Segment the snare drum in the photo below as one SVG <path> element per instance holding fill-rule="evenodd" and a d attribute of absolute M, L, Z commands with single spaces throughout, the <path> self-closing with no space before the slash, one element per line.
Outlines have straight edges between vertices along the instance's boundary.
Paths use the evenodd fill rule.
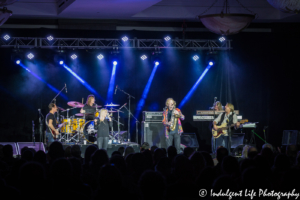
<path fill-rule="evenodd" d="M 81 129 L 85 123 L 85 119 L 78 118 L 76 119 L 72 119 L 72 122 L 73 132 L 76 132 L 77 130 L 82 130 Z M 78 125 L 79 125 L 79 129 L 78 129 Z"/>
<path fill-rule="evenodd" d="M 63 119 L 62 118 L 61 123 L 66 123 L 62 126 L 61 130 L 61 133 L 68 133 L 68 134 L 72 133 L 73 129 L 72 122 L 73 121 L 69 118 L 65 119 Z"/>
<path fill-rule="evenodd" d="M 97 130 L 94 129 L 94 121 L 87 121 L 83 126 L 81 129 L 82 137 L 87 141 L 91 143 L 94 143 L 96 141 L 96 137 L 95 135 L 97 134 Z"/>

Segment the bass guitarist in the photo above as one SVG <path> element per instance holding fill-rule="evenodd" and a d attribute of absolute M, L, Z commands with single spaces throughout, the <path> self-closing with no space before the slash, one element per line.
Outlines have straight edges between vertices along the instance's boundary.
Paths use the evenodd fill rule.
<path fill-rule="evenodd" d="M 227 103 L 225 107 L 225 112 L 220 114 L 219 115 L 214 121 L 214 125 L 213 126 L 216 131 L 218 129 L 217 125 L 219 126 L 222 124 L 227 123 L 227 126 L 231 126 L 234 124 L 236 127 L 237 129 L 240 125 L 240 124 L 237 120 L 237 116 L 234 112 L 234 108 L 233 104 L 229 103 Z M 230 152 L 229 141 L 228 133 L 224 133 L 226 134 L 222 134 L 220 137 L 216 138 L 216 148 L 219 148 L 217 147 L 222 146 L 223 140 L 225 145 L 224 147 L 228 149 L 228 152 Z"/>
<path fill-rule="evenodd" d="M 61 127 L 63 124 L 58 125 L 57 122 L 54 115 L 58 108 L 57 107 L 54 103 L 50 103 L 49 106 L 48 105 L 50 111 L 49 112 L 46 117 L 46 126 L 47 124 L 48 128 L 46 128 L 46 133 L 47 145 L 49 146 L 52 142 L 56 140 L 59 134 L 59 131 L 55 128 L 57 128 L 57 126 Z"/>

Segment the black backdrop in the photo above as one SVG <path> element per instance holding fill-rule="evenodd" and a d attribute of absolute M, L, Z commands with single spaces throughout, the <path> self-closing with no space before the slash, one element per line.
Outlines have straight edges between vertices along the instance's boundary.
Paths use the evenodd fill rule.
<path fill-rule="evenodd" d="M 298 63 L 299 52 L 297 48 L 300 40 L 297 31 L 292 29 L 295 25 L 291 25 L 286 32 L 279 24 L 272 26 L 272 33 L 242 33 L 229 37 L 232 41 L 233 50 L 218 52 L 215 65 L 210 69 L 187 103 L 181 109 L 186 118 L 183 122 L 184 133 L 196 133 L 200 144 L 200 149 L 209 150 L 211 134 L 208 130 L 208 122 L 193 122 L 193 117 L 199 109 L 207 109 L 212 105 L 215 95 L 224 105 L 228 102 L 232 102 L 245 118 L 252 122 L 259 122 L 257 133 L 262 136 L 264 126 L 268 126 L 267 133 L 267 141 L 277 146 L 281 145 L 282 130 L 298 130 L 299 108 L 297 99 L 299 90 Z M 32 129 L 32 119 L 36 126 L 36 134 L 38 140 L 38 110 L 40 107 L 45 117 L 48 111 L 47 107 L 55 93 L 47 85 L 22 68 L 11 61 L 11 49 L 1 48 L 1 64 L 0 87 L 1 95 L 0 102 L 2 106 L 0 126 L 0 141 L 31 141 Z M 180 51 L 170 50 L 162 50 L 161 60 L 142 110 L 162 110 L 167 97 L 173 97 L 179 104 L 200 76 L 206 66 L 206 52 Z M 67 101 L 80 101 L 86 98 L 91 92 L 53 59 L 56 50 L 31 49 L 36 55 L 34 63 L 24 62 L 26 67 L 59 90 L 67 83 L 68 87 L 67 100 L 60 96 L 56 99 L 59 107 L 67 108 Z M 131 112 L 135 113 L 136 106 L 143 92 L 153 68 L 150 51 L 138 50 L 120 50 L 119 59 L 116 73 L 115 84 L 136 98 L 131 105 Z M 79 57 L 75 62 L 67 61 L 67 65 L 80 76 L 106 100 L 112 67 L 110 51 L 98 50 L 74 50 Z M 2 29 L 1 33 L 8 33 L 14 36 L 34 37 L 32 36 L 44 37 L 51 34 L 55 37 L 84 37 L 117 38 L 126 35 L 130 38 L 162 38 L 168 34 L 173 38 L 177 37 L 182 38 L 182 33 L 178 32 L 173 33 L 132 31 L 127 32 L 107 31 L 87 31 L 38 29 L 34 30 Z M 186 38 L 197 39 L 216 39 L 219 37 L 212 33 L 190 33 L 186 33 Z M 127 102 L 127 96 L 118 91 L 113 97 L 113 103 L 123 104 Z M 126 124 L 123 129 L 127 129 L 127 113 L 124 108 L 125 113 L 121 115 L 121 122 Z M 104 54 L 105 61 L 98 61 L 95 56 L 100 52 Z M 200 59 L 197 63 L 191 59 L 194 54 L 200 55 Z M 131 140 L 135 139 L 135 125 L 133 121 Z M 140 58 L 145 53 L 149 59 L 143 62 Z M 96 98 L 98 104 L 107 103 Z M 257 137 L 258 148 L 262 143 Z M 138 118 L 142 122 L 142 113 Z M 68 58 L 72 51 L 67 51 Z M 24 54 L 29 51 L 24 49 Z M 69 114 L 75 114 L 78 110 Z"/>

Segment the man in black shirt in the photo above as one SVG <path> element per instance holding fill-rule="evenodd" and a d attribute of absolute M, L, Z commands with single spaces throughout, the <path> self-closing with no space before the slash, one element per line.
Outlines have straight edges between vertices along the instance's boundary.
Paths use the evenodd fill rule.
<path fill-rule="evenodd" d="M 95 99 L 94 95 L 89 95 L 87 99 L 87 101 L 83 108 L 79 111 L 82 113 L 85 113 L 86 114 L 85 119 L 88 120 L 94 120 L 95 118 L 96 107 L 95 103 Z"/>
<path fill-rule="evenodd" d="M 60 133 L 56 130 L 57 122 L 54 115 L 57 111 L 57 107 L 54 103 L 50 103 L 49 106 L 49 110 L 50 110 L 46 117 L 46 124 L 48 127 L 46 128 L 46 132 L 47 144 L 50 145 L 56 138 L 59 134 Z M 50 133 L 50 128 L 55 134 L 55 139 L 53 136 L 51 132 Z"/>

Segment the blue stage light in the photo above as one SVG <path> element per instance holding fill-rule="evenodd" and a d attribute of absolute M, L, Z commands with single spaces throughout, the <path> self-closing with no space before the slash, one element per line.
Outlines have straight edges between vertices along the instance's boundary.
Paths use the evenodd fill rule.
<path fill-rule="evenodd" d="M 62 61 L 60 61 L 59 64 L 62 65 L 65 63 Z"/>
<path fill-rule="evenodd" d="M 143 60 L 147 59 L 147 57 L 148 56 L 144 55 L 142 56 L 141 57 L 142 61 Z"/>
<path fill-rule="evenodd" d="M 31 53 L 30 52 L 27 56 L 30 60 L 34 58 L 34 55 Z"/>
<path fill-rule="evenodd" d="M 20 60 L 16 60 L 16 64 L 18 64 L 19 65 L 21 61 Z"/>
<path fill-rule="evenodd" d="M 171 38 L 168 36 L 167 35 L 164 39 L 166 40 L 164 41 L 169 41 Z"/>
<path fill-rule="evenodd" d="M 78 57 L 76 56 L 78 55 L 74 54 L 70 57 L 74 60 Z"/>
<path fill-rule="evenodd" d="M 222 37 L 219 38 L 220 43 L 221 42 L 223 42 L 227 39 L 226 38 L 222 36 Z"/>
<path fill-rule="evenodd" d="M 195 55 L 193 57 L 194 62 L 195 60 L 196 62 L 199 58 L 199 56 Z"/>
<path fill-rule="evenodd" d="M 10 36 L 8 35 L 6 35 L 3 37 L 6 41 L 10 39 Z"/>
<path fill-rule="evenodd" d="M 211 66 L 214 64 L 211 60 L 209 63 L 210 67 Z"/>
<path fill-rule="evenodd" d="M 126 36 L 125 36 L 121 39 L 125 42 L 128 41 L 128 37 Z"/>
<path fill-rule="evenodd" d="M 96 57 L 100 60 L 101 60 L 105 57 L 101 54 L 100 54 Z"/>
<path fill-rule="evenodd" d="M 155 65 L 158 66 L 159 64 L 158 60 L 157 62 L 156 60 Z"/>
<path fill-rule="evenodd" d="M 117 61 L 113 61 L 113 65 L 117 65 Z"/>
<path fill-rule="evenodd" d="M 54 39 L 51 35 L 47 37 L 48 41 L 52 41 Z"/>

